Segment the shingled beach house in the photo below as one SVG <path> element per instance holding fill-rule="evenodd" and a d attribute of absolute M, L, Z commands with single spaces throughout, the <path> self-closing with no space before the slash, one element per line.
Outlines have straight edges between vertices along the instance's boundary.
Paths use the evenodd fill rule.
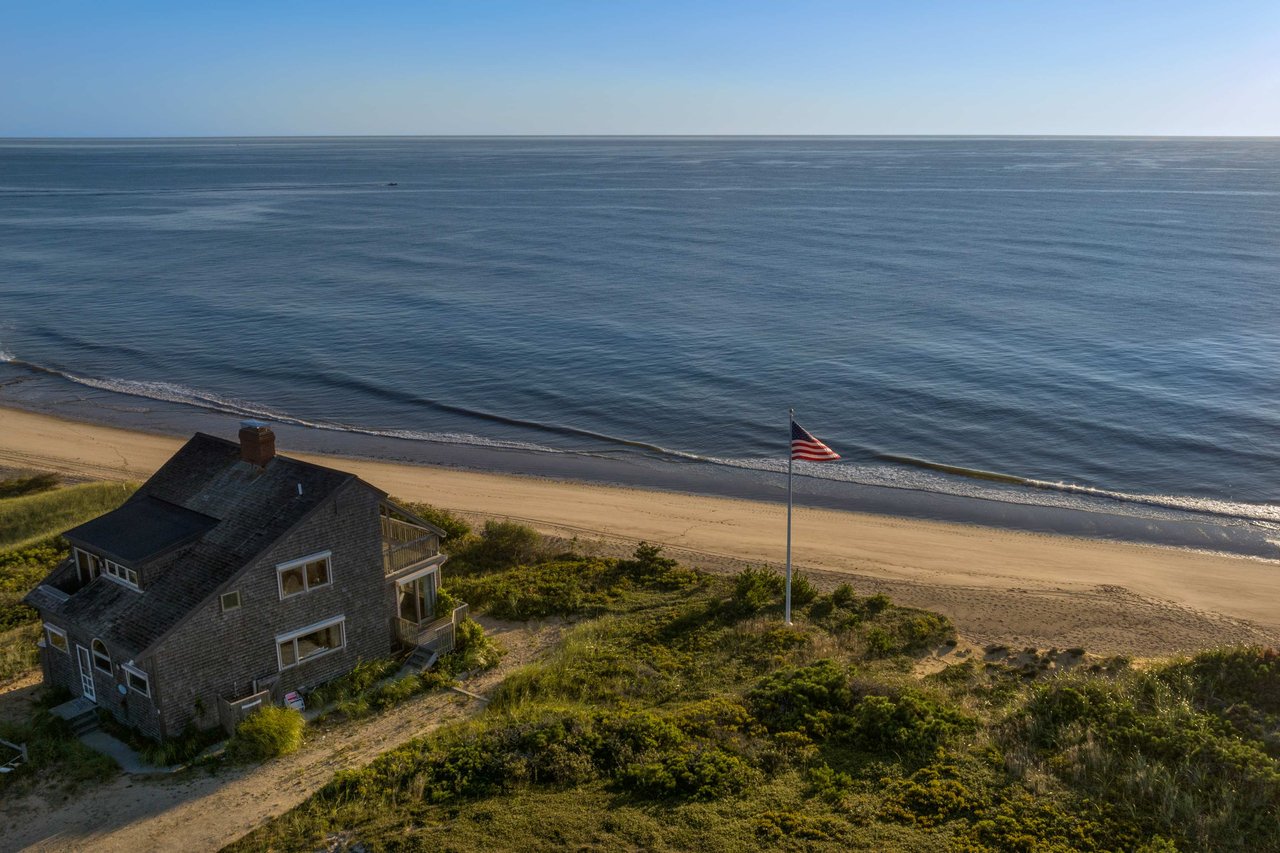
<path fill-rule="evenodd" d="M 45 684 L 68 688 L 79 703 L 107 709 L 120 721 L 156 739 L 175 736 L 188 726 L 231 726 L 247 712 L 348 672 L 358 661 L 386 657 L 398 648 L 418 647 L 417 660 L 451 646 L 458 612 L 436 613 L 443 531 L 389 501 L 386 494 L 352 474 L 275 454 L 275 435 L 267 425 L 247 420 L 240 428 L 238 443 L 198 432 L 121 507 L 64 533 L 72 554 L 24 599 L 42 616 L 41 655 Z"/>

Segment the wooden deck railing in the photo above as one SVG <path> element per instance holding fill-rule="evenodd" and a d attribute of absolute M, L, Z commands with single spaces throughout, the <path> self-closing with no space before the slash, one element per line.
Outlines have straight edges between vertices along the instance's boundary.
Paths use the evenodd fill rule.
<path fill-rule="evenodd" d="M 385 516 L 380 518 L 384 550 L 384 573 L 392 574 L 419 562 L 432 558 L 439 554 L 438 536 L 425 528 Z"/>
<path fill-rule="evenodd" d="M 411 647 L 421 646 L 435 651 L 442 655 L 454 650 L 456 642 L 456 626 L 466 618 L 469 611 L 468 605 L 462 604 L 456 608 L 448 615 L 428 623 L 421 624 L 397 617 L 395 623 L 397 638 L 404 644 Z"/>

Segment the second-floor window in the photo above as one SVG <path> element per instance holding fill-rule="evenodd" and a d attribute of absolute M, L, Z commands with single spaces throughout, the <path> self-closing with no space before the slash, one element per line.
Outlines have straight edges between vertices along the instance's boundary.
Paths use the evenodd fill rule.
<path fill-rule="evenodd" d="M 132 587 L 139 588 L 139 576 L 137 571 L 107 559 L 104 563 L 104 572 L 108 575 Z"/>
<path fill-rule="evenodd" d="M 323 553 L 288 562 L 277 566 L 280 596 L 283 599 L 329 585 L 332 579 L 330 557 L 330 552 Z"/>

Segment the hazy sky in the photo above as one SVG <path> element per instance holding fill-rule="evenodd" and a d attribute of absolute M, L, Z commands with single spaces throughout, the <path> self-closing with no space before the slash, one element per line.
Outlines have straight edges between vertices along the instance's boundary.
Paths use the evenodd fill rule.
<path fill-rule="evenodd" d="M 380 134 L 1280 134 L 1280 1 L 1186 0 L 1081 2 L 1077 0 L 800 2 L 666 2 L 543 2 L 307 0 L 303 2 L 69 2 L 0 0 L 0 136 Z"/>

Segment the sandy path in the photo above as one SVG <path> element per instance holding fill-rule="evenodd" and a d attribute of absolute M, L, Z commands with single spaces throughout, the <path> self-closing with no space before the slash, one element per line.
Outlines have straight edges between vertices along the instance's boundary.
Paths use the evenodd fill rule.
<path fill-rule="evenodd" d="M 141 781 L 122 776 L 52 809 L 34 795 L 21 803 L 0 803 L 0 851 L 92 851 L 96 853 L 138 853 L 142 851 L 216 851 L 271 819 L 302 803 L 341 769 L 365 765 L 380 754 L 448 722 L 479 711 L 483 704 L 451 690 L 422 695 L 378 717 L 330 728 L 320 736 L 310 738 L 298 753 L 249 769 L 219 771 L 216 775 L 191 772 L 174 779 Z M 515 668 L 537 657 L 559 636 L 560 628 L 550 625 L 526 627 L 481 620 L 509 651 L 499 666 L 462 684 L 466 690 L 483 695 Z"/>
<path fill-rule="evenodd" d="M 967 636 L 985 640 L 1071 646 L 1081 645 L 1100 652 L 1155 654 L 1239 641 L 1277 642 L 1280 637 L 1280 561 L 1231 557 L 1190 551 L 1005 531 L 969 525 L 928 522 L 829 510 L 797 509 L 795 525 L 797 563 L 816 572 L 846 573 L 862 587 L 885 590 L 907 603 L 935 608 L 951 617 Z M 778 564 L 784 557 L 784 513 L 776 504 L 359 460 L 295 454 L 353 472 L 402 499 L 427 501 L 465 512 L 523 519 L 546 531 L 662 543 L 712 562 Z M 90 425 L 0 408 L 0 464 L 43 468 L 106 477 L 143 479 L 182 443 L 177 439 Z M 233 437 L 238 424 L 229 418 L 225 432 Z"/>

